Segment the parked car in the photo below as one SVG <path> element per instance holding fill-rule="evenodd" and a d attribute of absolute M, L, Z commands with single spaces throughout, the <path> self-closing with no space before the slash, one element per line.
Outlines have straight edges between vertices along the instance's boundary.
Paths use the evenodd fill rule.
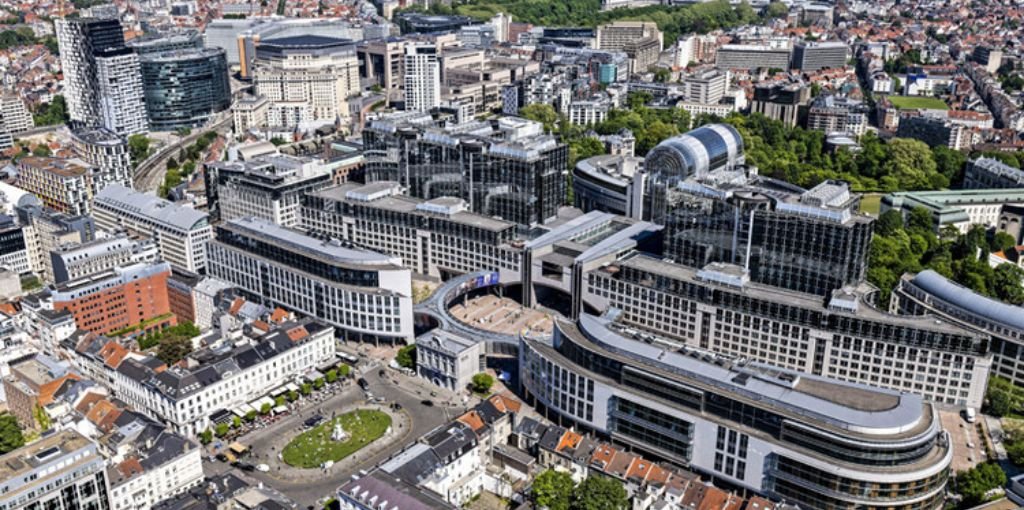
<path fill-rule="evenodd" d="M 247 472 L 251 472 L 255 470 L 255 468 L 252 464 L 237 462 L 233 464 L 233 466 L 238 469 Z"/>
<path fill-rule="evenodd" d="M 305 420 L 304 423 L 305 426 L 310 428 L 314 427 L 323 421 L 323 416 L 319 415 L 315 415 Z"/>
<path fill-rule="evenodd" d="M 357 382 L 360 387 L 364 390 L 366 390 L 369 385 L 365 378 L 360 377 Z"/>
<path fill-rule="evenodd" d="M 432 400 L 423 400 L 422 399 L 421 404 L 428 407 L 432 407 L 434 404 Z"/>
<path fill-rule="evenodd" d="M 270 468 L 267 464 L 261 463 L 256 466 L 256 470 L 262 472 L 269 472 Z"/>

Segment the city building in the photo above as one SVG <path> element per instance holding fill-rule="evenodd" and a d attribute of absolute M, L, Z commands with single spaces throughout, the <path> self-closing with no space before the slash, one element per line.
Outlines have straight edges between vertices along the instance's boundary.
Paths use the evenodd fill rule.
<path fill-rule="evenodd" d="M 296 227 L 301 223 L 300 212 L 301 202 L 304 195 L 333 185 L 331 171 L 321 160 L 273 154 L 240 161 L 228 162 L 214 162 L 206 165 L 207 193 L 208 210 L 218 219 L 224 221 L 246 217 L 257 217 L 287 227 Z"/>
<path fill-rule="evenodd" d="M 104 50 L 96 53 L 94 57 L 96 64 L 96 78 L 99 90 L 100 125 L 121 136 L 146 133 L 149 129 L 139 57 L 132 49 L 123 46 L 118 48 Z"/>
<path fill-rule="evenodd" d="M 206 213 L 117 185 L 111 185 L 98 193 L 93 203 L 93 214 L 99 227 L 110 231 L 123 230 L 134 236 L 156 239 L 163 260 L 178 268 L 193 272 L 203 273 L 206 266 L 206 245 L 212 237 L 212 230 Z"/>
<path fill-rule="evenodd" d="M 470 386 L 473 376 L 486 370 L 484 354 L 486 343 L 468 339 L 440 329 L 436 329 L 416 338 L 416 369 L 418 376 L 430 380 L 433 384 L 456 391 L 460 391 Z"/>
<path fill-rule="evenodd" d="M 94 168 L 92 179 L 93 196 L 110 184 L 117 184 L 129 188 L 133 187 L 133 167 L 127 139 L 105 128 L 98 127 L 75 130 L 71 132 L 71 141 L 77 155 Z"/>
<path fill-rule="evenodd" d="M 808 129 L 831 133 L 846 133 L 859 137 L 867 131 L 869 108 L 861 101 L 829 94 L 822 94 L 815 98 L 811 103 L 807 116 L 807 123 Z"/>
<path fill-rule="evenodd" d="M 607 119 L 608 113 L 613 107 L 612 102 L 606 97 L 602 97 L 598 96 L 587 100 L 576 100 L 569 103 L 568 108 L 568 121 L 572 124 L 582 126 L 591 126 L 603 122 Z"/>
<path fill-rule="evenodd" d="M 905 114 L 900 117 L 896 135 L 902 138 L 910 138 L 922 141 L 932 147 L 943 146 L 956 150 L 968 149 L 973 145 L 970 130 L 962 125 L 937 116 Z"/>
<path fill-rule="evenodd" d="M 780 369 L 744 359 L 663 343 L 659 337 L 641 335 L 605 318 L 584 314 L 576 323 L 558 319 L 551 341 L 523 337 L 520 343 L 520 379 L 529 401 L 584 429 L 608 435 L 638 451 L 664 458 L 732 486 L 808 508 L 838 508 L 858 505 L 883 505 L 889 508 L 941 508 L 953 451 L 934 406 L 911 394 L 842 382 L 804 373 Z"/>
<path fill-rule="evenodd" d="M 1011 189 L 1024 188 L 1024 170 L 1018 169 L 993 158 L 980 157 L 968 162 L 964 178 L 963 189 Z"/>
<path fill-rule="evenodd" d="M 198 30 L 189 28 L 166 31 L 145 33 L 126 42 L 126 44 L 142 58 L 146 55 L 171 51 L 182 51 L 187 53 L 191 50 L 201 49 L 204 47 L 203 34 Z"/>
<path fill-rule="evenodd" d="M 601 50 L 623 51 L 631 44 L 643 39 L 650 38 L 656 39 L 658 53 L 663 49 L 663 36 L 656 23 L 652 21 L 618 21 L 598 26 L 595 31 L 595 48 Z"/>
<path fill-rule="evenodd" d="M 235 102 L 231 107 L 233 118 L 234 133 L 241 134 L 247 133 L 254 129 L 266 127 L 268 124 L 268 114 L 270 103 L 265 96 L 247 96 Z"/>
<path fill-rule="evenodd" d="M 40 301 L 47 301 L 53 310 L 68 310 L 74 315 L 76 326 L 80 329 L 102 334 L 134 329 L 142 332 L 157 331 L 168 325 L 174 325 L 176 321 L 170 310 L 167 293 L 167 280 L 171 274 L 170 266 L 163 262 L 126 265 L 77 279 L 56 284 L 41 292 Z"/>
<path fill-rule="evenodd" d="M 989 350 L 994 356 L 990 375 L 1006 378 L 1018 386 L 1024 386 L 1024 322 L 1020 314 L 1020 308 L 979 294 L 950 280 L 931 270 L 926 270 L 916 274 L 904 274 L 891 295 L 890 309 L 893 313 L 938 318 L 975 331 L 980 335 L 990 338 Z"/>
<path fill-rule="evenodd" d="M 259 218 L 243 218 L 222 223 L 217 228 L 217 238 L 208 245 L 208 274 L 236 286 L 269 306 L 281 306 L 322 320 L 341 330 L 348 340 L 409 341 L 413 339 L 412 295 L 411 272 L 400 264 L 402 259 L 372 251 L 347 247 L 337 240 L 323 241 Z"/>
<path fill-rule="evenodd" d="M 715 66 L 720 69 L 754 70 L 759 69 L 776 69 L 785 70 L 789 68 L 791 51 L 789 48 L 782 48 L 760 45 L 726 44 L 717 49 L 716 55 Z"/>
<path fill-rule="evenodd" d="M 704 104 L 717 104 L 725 97 L 729 84 L 729 73 L 716 70 L 707 70 L 694 75 L 688 75 L 679 80 L 683 83 L 685 99 L 689 102 Z"/>
<path fill-rule="evenodd" d="M 975 47 L 972 53 L 973 60 L 978 63 L 990 74 L 995 74 L 1002 65 L 1003 57 L 1003 51 L 989 46 L 981 45 Z"/>
<path fill-rule="evenodd" d="M 626 155 L 603 155 L 579 160 L 573 170 L 573 190 L 574 206 L 585 212 L 596 211 L 608 212 L 636 219 L 644 219 L 645 185 L 647 176 L 642 170 L 643 158 Z"/>
<path fill-rule="evenodd" d="M 257 47 L 252 71 L 256 94 L 267 98 L 270 103 L 300 103 L 309 109 L 311 116 L 306 125 L 290 125 L 274 126 L 306 129 L 340 122 L 345 123 L 349 117 L 348 97 L 360 92 L 358 62 L 355 56 L 355 46 L 351 40 L 324 36 L 306 35 L 262 40 Z"/>
<path fill-rule="evenodd" d="M 387 181 L 399 182 L 411 197 L 431 199 L 447 196 L 461 198 L 468 203 L 471 211 L 516 223 L 524 230 L 555 219 L 564 200 L 566 187 L 567 147 L 552 136 L 544 133 L 541 124 L 518 118 L 503 117 L 494 122 L 474 122 L 447 128 L 435 128 L 429 115 L 407 112 L 378 118 L 363 130 L 366 182 Z"/>
<path fill-rule="evenodd" d="M 458 32 L 462 27 L 475 23 L 473 19 L 467 16 L 451 15 L 437 15 L 413 12 L 404 12 L 396 16 L 396 21 L 401 31 L 401 35 L 414 34 L 442 34 Z"/>
<path fill-rule="evenodd" d="M 73 429 L 67 429 L 44 437 L 33 443 L 0 456 L 0 508 L 12 509 L 46 508 L 56 510 L 90 509 L 97 510 L 111 510 L 105 459 L 99 453 L 97 445 Z"/>
<path fill-rule="evenodd" d="M 388 36 L 393 26 L 389 23 L 378 20 L 373 23 L 354 23 L 351 19 L 319 17 L 306 18 L 271 16 L 253 16 L 240 19 L 214 19 L 209 21 L 203 33 L 207 47 L 217 47 L 225 49 L 228 65 L 238 68 L 243 79 L 252 79 L 253 61 L 256 57 L 256 47 L 263 41 L 301 36 L 314 36 L 346 39 L 356 41 L 367 39 L 380 39 Z"/>
<path fill-rule="evenodd" d="M 142 81 L 145 91 L 144 96 L 151 129 L 162 131 L 172 131 L 184 128 L 194 128 L 202 126 L 215 114 L 228 108 L 231 103 L 231 91 L 228 79 L 228 68 L 224 50 L 219 48 L 202 49 L 180 49 L 142 54 L 140 60 Z"/>
<path fill-rule="evenodd" d="M 109 360 L 102 353 L 110 341 L 96 336 L 68 346 L 75 355 L 74 361 L 86 373 L 95 374 L 94 379 L 105 381 L 116 397 L 137 411 L 165 424 L 176 433 L 193 437 L 213 426 L 211 418 L 215 413 L 238 409 L 262 398 L 273 389 L 292 382 L 335 356 L 335 340 L 332 327 L 317 320 L 306 319 L 299 321 L 286 321 L 265 334 L 242 336 L 235 340 L 225 340 L 216 346 L 197 350 L 188 356 L 187 367 L 177 366 L 170 367 L 154 357 L 132 353 Z"/>
<path fill-rule="evenodd" d="M 159 257 L 159 252 L 154 239 L 145 239 L 140 241 L 129 239 L 125 233 L 118 233 L 107 237 L 99 238 L 79 244 L 64 245 L 49 253 L 53 270 L 53 283 L 61 283 L 82 278 L 119 267 L 145 262 L 155 262 Z"/>
<path fill-rule="evenodd" d="M 124 426 L 125 436 L 117 434 L 107 440 L 109 446 L 117 447 L 116 452 L 109 458 L 110 466 L 108 473 L 111 510 L 137 510 L 152 509 L 158 502 L 178 496 L 202 485 L 204 477 L 202 465 L 203 449 L 194 442 L 138 415 L 136 419 L 130 422 L 131 426 Z M 124 411 L 115 408 L 108 416 L 116 413 L 118 422 L 127 422 Z M 102 400 L 92 405 L 89 411 L 103 407 L 107 400 Z"/>
<path fill-rule="evenodd" d="M 18 160 L 18 174 L 16 182 L 17 186 L 36 195 L 45 206 L 62 213 L 76 216 L 88 214 L 93 197 L 93 171 L 84 161 L 42 157 L 26 157 Z"/>
<path fill-rule="evenodd" d="M 827 41 L 823 42 L 799 41 L 793 47 L 792 61 L 791 68 L 800 70 L 805 73 L 813 73 L 822 69 L 841 69 L 847 65 L 849 47 L 846 43 L 839 41 Z"/>
<path fill-rule="evenodd" d="M 98 81 L 98 65 L 96 57 L 98 53 L 124 47 L 124 34 L 120 22 L 116 19 L 78 18 L 70 19 L 62 17 L 54 21 L 54 28 L 58 43 L 64 86 L 63 94 L 67 104 L 68 116 L 73 127 L 101 125 L 102 111 L 100 88 Z M 103 126 L 117 133 L 111 126 Z"/>
<path fill-rule="evenodd" d="M 4 94 L 0 96 L 0 121 L 8 133 L 15 134 L 19 134 L 34 128 L 34 121 L 32 116 L 21 97 L 13 94 Z"/>
<path fill-rule="evenodd" d="M 7 411 L 15 417 L 20 427 L 26 430 L 40 431 L 50 428 L 48 423 L 40 422 L 46 419 L 44 408 L 54 401 L 57 394 L 62 392 L 81 378 L 70 370 L 68 364 L 45 355 L 38 354 L 10 361 L 5 368 L 7 373 L 3 378 L 3 389 Z"/>
<path fill-rule="evenodd" d="M 50 252 L 58 250 L 60 246 L 85 242 L 94 239 L 96 231 L 95 223 L 91 215 L 72 216 L 36 205 L 24 205 L 16 209 L 20 224 L 25 226 L 24 231 L 30 264 L 33 272 L 37 273 L 45 283 L 53 282 L 53 270 L 51 262 Z"/>
<path fill-rule="evenodd" d="M 380 87 L 388 100 L 400 96 L 400 90 L 404 85 L 403 68 L 406 42 L 402 39 L 395 38 L 361 41 L 357 47 L 357 53 L 360 63 L 360 77 Z"/>
<path fill-rule="evenodd" d="M 801 121 L 801 109 L 810 101 L 810 88 L 795 82 L 794 84 L 779 84 L 759 85 L 754 88 L 753 100 L 751 104 L 751 113 L 759 113 L 769 118 L 782 121 L 788 126 L 794 127 Z"/>
<path fill-rule="evenodd" d="M 0 267 L 17 275 L 22 275 L 32 272 L 33 268 L 31 263 L 26 236 L 25 227 L 17 223 L 12 216 L 0 215 Z"/>
<path fill-rule="evenodd" d="M 1006 206 L 1024 206 L 1024 189 L 1013 189 L 977 189 L 899 192 L 891 193 L 882 197 L 881 212 L 896 210 L 900 211 L 906 220 L 912 210 L 918 207 L 927 209 L 933 220 L 937 234 L 946 226 L 954 226 L 964 234 L 974 225 L 982 225 L 986 227 L 999 226 L 1000 214 Z"/>
<path fill-rule="evenodd" d="M 649 37 L 628 41 L 620 50 L 630 58 L 630 72 L 634 74 L 638 74 L 647 72 L 651 66 L 657 63 L 662 47 L 662 42 L 660 38 Z"/>
<path fill-rule="evenodd" d="M 404 266 L 417 273 L 447 279 L 455 275 L 470 273 L 481 270 L 511 270 L 516 267 L 518 254 L 508 245 L 516 239 L 516 224 L 470 212 L 463 200 L 447 197 L 425 200 L 404 196 L 398 183 L 385 181 L 364 185 L 350 183 L 307 194 L 301 214 L 303 228 L 312 233 L 340 240 L 400 258 Z"/>
<path fill-rule="evenodd" d="M 403 77 L 404 83 L 404 110 L 422 112 L 441 106 L 441 77 L 437 46 L 432 43 L 410 43 L 405 45 Z"/>

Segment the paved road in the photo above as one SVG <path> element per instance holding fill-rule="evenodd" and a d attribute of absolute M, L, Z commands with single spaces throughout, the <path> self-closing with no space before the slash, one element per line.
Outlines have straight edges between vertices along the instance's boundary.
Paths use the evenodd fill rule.
<path fill-rule="evenodd" d="M 279 479 L 274 477 L 274 473 L 245 473 L 245 477 L 263 482 L 295 500 L 302 509 L 315 504 L 323 497 L 332 496 L 336 489 L 360 470 L 368 469 L 393 455 L 407 445 L 454 416 L 457 411 L 438 406 L 426 407 L 421 402 L 424 397 L 395 384 L 389 379 L 380 377 L 376 368 L 363 375 L 369 384 L 369 390 L 375 395 L 386 399 L 387 403 L 398 402 L 411 419 L 412 425 L 399 440 L 395 441 L 374 455 L 347 466 L 343 460 L 326 474 L 316 469 L 310 471 L 310 477 L 300 482 Z M 306 409 L 305 416 L 293 415 L 276 423 L 270 427 L 256 431 L 240 439 L 244 443 L 249 444 L 256 455 L 265 454 L 276 455 L 276 451 L 267 453 L 263 451 L 270 444 L 270 439 L 282 434 L 295 434 L 301 430 L 303 420 L 313 413 Z M 337 410 L 355 404 L 364 398 L 363 392 L 353 384 L 320 405 L 328 417 L 331 410 Z M 204 470 L 208 476 L 225 472 L 232 468 L 221 462 L 208 462 L 204 460 Z M 252 460 L 253 464 L 260 462 L 258 458 Z"/>

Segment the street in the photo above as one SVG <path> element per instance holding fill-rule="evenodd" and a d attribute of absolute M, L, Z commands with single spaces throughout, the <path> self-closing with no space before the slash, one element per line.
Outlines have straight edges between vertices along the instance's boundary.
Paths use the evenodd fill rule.
<path fill-rule="evenodd" d="M 380 449 L 365 458 L 359 458 L 360 450 L 350 458 L 340 461 L 326 473 L 318 469 L 311 469 L 307 478 L 296 480 L 275 477 L 275 472 L 241 472 L 237 469 L 234 473 L 246 479 L 259 481 L 278 490 L 294 500 L 303 508 L 317 504 L 318 500 L 333 495 L 336 488 L 361 470 L 368 469 L 397 452 L 407 445 L 457 414 L 462 409 L 452 410 L 438 406 L 427 407 L 420 402 L 430 395 L 416 395 L 416 386 L 396 385 L 389 380 L 378 375 L 379 368 L 371 368 L 363 376 L 369 384 L 369 389 L 375 396 L 384 398 L 387 404 L 398 402 L 411 421 L 411 427 L 405 430 L 400 440 L 391 442 L 381 448 L 376 444 L 367 445 L 366 450 L 376 447 Z M 313 408 L 303 410 L 303 415 L 294 414 L 267 427 L 250 433 L 237 440 L 250 446 L 252 452 L 246 461 L 255 464 L 262 462 L 269 456 L 277 456 L 277 451 L 267 451 L 271 442 L 282 434 L 294 436 L 303 431 L 303 420 L 314 414 Z M 320 404 L 325 416 L 330 416 L 331 412 L 360 403 L 364 398 L 362 390 L 354 384 L 345 388 L 337 394 Z M 217 475 L 233 469 L 226 463 L 204 459 L 204 471 L 207 476 Z M 388 376 L 394 376 L 394 371 L 386 370 Z"/>

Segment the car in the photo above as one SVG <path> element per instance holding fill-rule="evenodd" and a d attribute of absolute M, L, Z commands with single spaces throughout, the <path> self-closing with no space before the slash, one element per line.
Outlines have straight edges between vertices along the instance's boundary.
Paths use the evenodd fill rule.
<path fill-rule="evenodd" d="M 972 449 L 974 448 L 974 443 L 968 440 L 966 444 L 967 448 Z"/>
<path fill-rule="evenodd" d="M 397 410 L 401 410 L 402 408 L 401 404 L 400 404 L 396 402 L 391 405 L 391 408 L 397 411 Z"/>
<path fill-rule="evenodd" d="M 305 426 L 310 428 L 315 426 L 322 422 L 324 418 L 320 415 L 315 415 L 305 420 L 304 423 Z"/>
<path fill-rule="evenodd" d="M 251 472 L 255 470 L 255 468 L 252 464 L 237 462 L 233 464 L 233 466 L 238 469 L 247 472 Z"/>
<path fill-rule="evenodd" d="M 385 375 L 386 374 L 385 370 L 381 369 L 378 373 L 378 377 L 379 377 L 383 378 Z"/>
<path fill-rule="evenodd" d="M 262 463 L 258 465 L 254 468 L 258 471 L 263 472 L 269 472 L 270 468 L 267 464 Z"/>
<path fill-rule="evenodd" d="M 431 400 L 426 399 L 421 401 L 421 404 L 427 407 L 432 407 L 434 404 L 435 403 Z"/>
<path fill-rule="evenodd" d="M 367 389 L 369 385 L 365 378 L 360 377 L 357 381 L 357 383 L 363 390 Z"/>
<path fill-rule="evenodd" d="M 222 462 L 228 462 L 229 460 L 226 454 L 224 453 L 219 453 L 216 455 L 216 459 Z"/>

